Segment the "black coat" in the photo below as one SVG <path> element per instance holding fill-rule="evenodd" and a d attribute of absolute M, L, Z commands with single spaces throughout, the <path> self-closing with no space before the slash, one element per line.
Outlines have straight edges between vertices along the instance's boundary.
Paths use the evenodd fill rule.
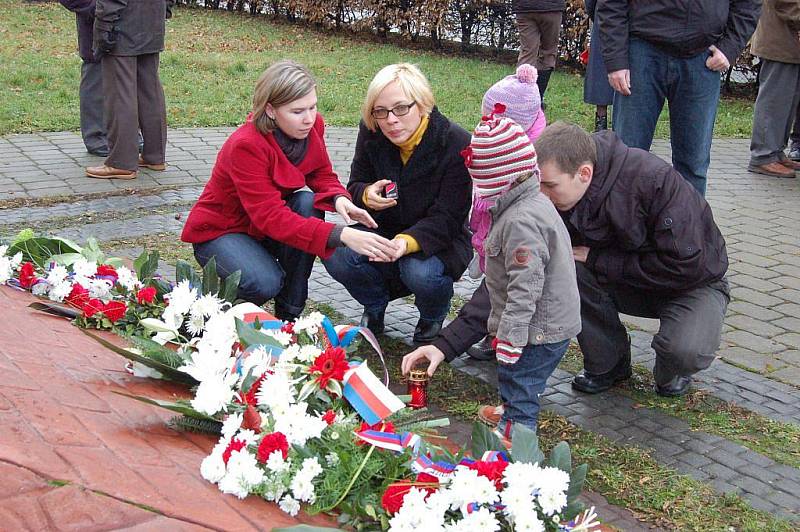
<path fill-rule="evenodd" d="M 597 150 L 597 160 L 592 181 L 585 195 L 570 212 L 562 213 L 574 246 L 588 246 L 590 250 L 586 266 L 606 282 L 623 284 L 634 288 L 671 294 L 697 288 L 722 279 L 727 270 L 728 261 L 724 239 L 713 219 L 711 208 L 702 196 L 670 165 L 647 151 L 628 147 L 610 130 L 593 135 Z"/>
<path fill-rule="evenodd" d="M 95 0 L 59 0 L 64 7 L 76 14 L 76 18 L 79 54 L 84 62 L 97 62 L 92 50 L 94 17 L 95 15 Z"/>
<path fill-rule="evenodd" d="M 470 235 L 466 223 L 471 201 L 471 180 L 460 153 L 470 143 L 471 137 L 467 131 L 449 120 L 434 107 L 427 130 L 406 165 L 402 164 L 399 149 L 378 130 L 372 132 L 362 123 L 359 130 L 347 188 L 358 207 L 366 207 L 362 200 L 364 190 L 369 184 L 382 179 L 396 181 L 398 188 L 398 205 L 382 211 L 369 211 L 379 226 L 377 232 L 390 240 L 400 233 L 411 235 L 419 244 L 425 257 L 436 255 L 443 261 L 447 274 L 455 280 L 461 276 L 472 257 Z"/>
<path fill-rule="evenodd" d="M 116 44 L 108 54 L 119 56 L 133 56 L 157 53 L 164 49 L 165 29 L 165 20 L 171 16 L 171 10 L 174 0 L 96 0 L 96 5 L 93 43 L 95 52 L 100 49 L 100 45 L 105 33 L 112 32 L 116 38 Z"/>
<path fill-rule="evenodd" d="M 735 62 L 754 30 L 760 14 L 761 0 L 701 0 L 688 2 L 684 0 L 650 0 L 644 1 L 622 0 L 598 0 L 596 10 L 602 41 L 604 61 L 609 72 L 628 68 L 628 41 L 630 37 L 640 38 L 677 57 L 688 57 L 701 53 L 713 44 L 723 52 L 731 64 Z"/>
<path fill-rule="evenodd" d="M 563 11 L 566 9 L 565 0 L 512 0 L 512 13 L 544 12 Z"/>

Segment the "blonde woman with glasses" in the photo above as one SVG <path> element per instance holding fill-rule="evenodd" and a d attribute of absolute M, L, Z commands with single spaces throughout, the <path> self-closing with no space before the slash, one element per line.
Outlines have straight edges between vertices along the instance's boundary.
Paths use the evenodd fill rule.
<path fill-rule="evenodd" d="M 362 111 L 362 118 L 347 188 L 356 206 L 366 209 L 377 223 L 378 228 L 360 227 L 365 231 L 379 234 L 394 243 L 395 251 L 390 258 L 368 256 L 353 249 L 338 249 L 324 264 L 329 273 L 347 289 L 364 307 L 361 324 L 377 334 L 384 330 L 384 312 L 390 300 L 413 293 L 420 316 L 414 335 L 414 342 L 427 343 L 435 339 L 450 307 L 454 280 L 461 276 L 472 256 L 468 231 L 465 225 L 471 202 L 471 181 L 460 152 L 470 143 L 470 134 L 438 112 L 428 80 L 415 65 L 401 63 L 387 66 L 380 70 L 369 85 Z"/>
<path fill-rule="evenodd" d="M 182 241 L 192 243 L 196 259 L 203 266 L 214 256 L 219 273 L 224 276 L 240 270 L 239 298 L 261 305 L 271 299 L 275 299 L 275 313 L 278 318 L 291 321 L 302 313 L 307 297 L 309 276 L 316 256 L 329 257 L 337 247 L 345 246 L 379 260 L 390 260 L 395 254 L 395 245 L 387 238 L 324 221 L 323 211 L 337 211 L 347 223 L 354 221 L 374 229 L 377 224 L 367 211 L 354 205 L 332 168 L 324 140 L 324 122 L 317 110 L 316 82 L 306 67 L 291 61 L 280 61 L 269 67 L 258 80 L 253 99 L 253 109 L 246 122 L 229 137 L 220 150 L 210 179 L 188 218 L 182 234 Z"/>

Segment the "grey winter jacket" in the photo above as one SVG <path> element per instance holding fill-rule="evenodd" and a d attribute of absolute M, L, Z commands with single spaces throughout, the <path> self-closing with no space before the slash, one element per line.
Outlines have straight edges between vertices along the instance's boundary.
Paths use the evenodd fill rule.
<path fill-rule="evenodd" d="M 485 274 L 491 305 L 488 327 L 488 333 L 516 347 L 553 343 L 572 338 L 581 330 L 580 303 L 570 237 L 562 219 L 549 199 L 540 192 L 538 180 L 530 178 L 505 193 L 490 210 L 493 218 L 492 226 L 484 244 L 486 255 Z"/>
<path fill-rule="evenodd" d="M 96 56 L 102 48 L 101 42 L 110 35 L 115 44 L 108 54 L 118 56 L 133 56 L 157 53 L 164 49 L 165 27 L 165 19 L 169 18 L 174 0 L 96 0 L 95 19 L 93 39 L 93 46 Z"/>
<path fill-rule="evenodd" d="M 565 0 L 512 0 L 512 13 L 516 14 L 519 13 L 542 12 L 564 11 L 566 7 L 566 3 Z"/>

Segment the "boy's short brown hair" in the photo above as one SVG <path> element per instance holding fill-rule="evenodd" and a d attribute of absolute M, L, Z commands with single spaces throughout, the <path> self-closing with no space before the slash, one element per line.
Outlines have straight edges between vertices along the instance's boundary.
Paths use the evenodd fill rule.
<path fill-rule="evenodd" d="M 534 143 L 539 165 L 553 162 L 563 173 L 574 174 L 582 164 L 589 163 L 596 166 L 597 158 L 596 146 L 590 134 L 577 125 L 561 121 L 557 121 L 545 128 L 541 135 Z"/>

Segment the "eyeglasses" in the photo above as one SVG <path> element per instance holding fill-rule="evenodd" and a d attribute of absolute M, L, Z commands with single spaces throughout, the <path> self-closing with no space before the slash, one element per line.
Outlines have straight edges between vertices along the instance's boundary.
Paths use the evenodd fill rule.
<path fill-rule="evenodd" d="M 370 114 L 373 118 L 378 119 L 384 119 L 388 118 L 389 113 L 391 113 L 398 117 L 404 116 L 408 114 L 413 106 L 417 103 L 413 101 L 408 104 L 403 104 L 397 105 L 390 109 L 378 108 L 380 109 L 373 109 Z"/>

